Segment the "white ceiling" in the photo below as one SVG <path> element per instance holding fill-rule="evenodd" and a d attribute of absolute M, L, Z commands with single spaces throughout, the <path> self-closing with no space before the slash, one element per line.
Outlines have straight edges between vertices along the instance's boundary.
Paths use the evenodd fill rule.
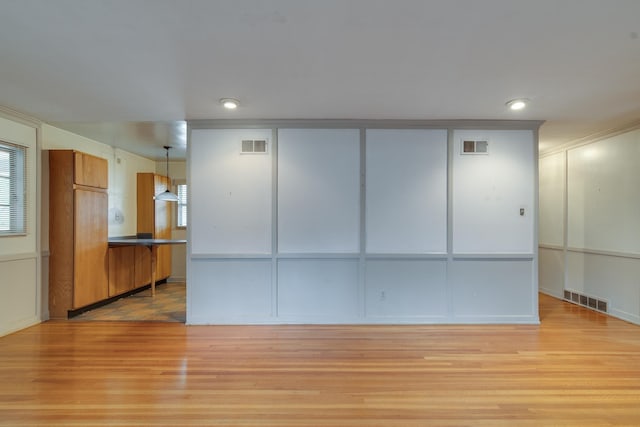
<path fill-rule="evenodd" d="M 177 146 L 176 157 L 184 150 L 184 119 L 525 119 L 546 120 L 540 131 L 541 151 L 607 130 L 625 127 L 640 121 L 640 0 L 242 0 L 218 1 L 207 0 L 0 0 L 0 104 L 97 140 L 150 157 L 163 158 L 163 144 Z M 532 99 L 528 110 L 516 113 L 506 110 L 505 102 L 518 96 Z M 217 101 L 223 97 L 239 98 L 242 106 L 235 112 L 224 111 Z"/>

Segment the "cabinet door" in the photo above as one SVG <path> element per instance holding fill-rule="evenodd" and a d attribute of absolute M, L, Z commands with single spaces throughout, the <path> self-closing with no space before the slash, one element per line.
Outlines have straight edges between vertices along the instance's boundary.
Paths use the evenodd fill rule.
<path fill-rule="evenodd" d="M 150 284 L 151 280 L 150 262 L 151 262 L 150 256 L 150 252 L 148 248 L 143 246 L 137 246 L 135 249 L 135 286 L 136 288 Z"/>
<path fill-rule="evenodd" d="M 105 189 L 108 188 L 108 163 L 105 159 L 78 152 L 74 152 L 74 181 L 76 184 Z"/>
<path fill-rule="evenodd" d="M 154 237 L 157 239 L 171 239 L 171 223 L 173 202 L 161 201 L 155 200 L 155 222 Z M 161 280 L 170 276 L 171 272 L 171 246 L 159 246 L 157 251 L 156 268 L 156 279 Z M 156 194 L 163 192 L 170 186 L 169 178 L 164 176 L 155 175 L 155 188 Z"/>
<path fill-rule="evenodd" d="M 122 247 L 117 247 L 109 248 L 109 297 L 124 293 L 134 288 L 135 274 L 135 246 L 126 246 Z"/>
<path fill-rule="evenodd" d="M 150 233 L 156 239 L 171 239 L 172 202 L 154 200 L 154 196 L 163 192 L 169 187 L 170 178 L 152 173 L 137 173 L 137 233 Z M 171 248 L 167 246 L 158 247 L 156 262 L 156 280 L 163 280 L 171 275 Z M 145 253 L 138 251 L 135 256 L 146 259 L 136 263 L 142 267 L 136 269 L 136 286 L 151 283 L 143 266 L 148 265 L 148 252 L 147 248 L 142 248 Z"/>
<path fill-rule="evenodd" d="M 107 193 L 103 192 L 80 189 L 75 189 L 74 194 L 74 206 L 75 210 L 74 231 L 74 294 L 73 298 L 74 308 L 82 307 L 108 297 L 108 229 L 107 216 L 108 204 Z"/>
<path fill-rule="evenodd" d="M 155 224 L 155 204 L 154 199 L 155 195 L 154 182 L 154 174 L 150 173 L 137 173 L 137 233 L 149 233 L 153 236 Z"/>
<path fill-rule="evenodd" d="M 157 253 L 156 278 L 158 280 L 168 278 L 171 274 L 171 261 L 172 257 L 171 246 L 168 245 L 158 246 Z"/>
<path fill-rule="evenodd" d="M 154 238 L 159 239 L 171 239 L 171 209 L 174 204 L 173 202 L 159 200 L 155 200 L 155 207 Z M 155 194 L 159 194 L 167 190 L 169 186 L 169 180 L 167 177 L 156 175 L 155 178 Z"/>

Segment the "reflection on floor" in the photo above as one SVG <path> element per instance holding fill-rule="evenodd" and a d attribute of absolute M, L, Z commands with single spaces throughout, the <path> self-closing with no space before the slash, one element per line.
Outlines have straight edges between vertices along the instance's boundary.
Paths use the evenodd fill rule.
<path fill-rule="evenodd" d="M 186 315 L 185 290 L 185 283 L 166 283 L 156 287 L 156 296 L 152 299 L 150 288 L 139 293 L 118 300 L 105 306 L 87 312 L 70 319 L 74 321 L 147 321 L 170 322 L 185 322 Z"/>

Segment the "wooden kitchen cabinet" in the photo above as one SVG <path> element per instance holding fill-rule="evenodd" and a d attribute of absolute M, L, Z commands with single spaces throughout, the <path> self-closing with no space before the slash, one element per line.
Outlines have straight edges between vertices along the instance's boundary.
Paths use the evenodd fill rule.
<path fill-rule="evenodd" d="M 74 152 L 74 167 L 75 183 L 79 185 L 84 185 L 90 187 L 106 189 L 108 188 L 108 165 L 107 160 L 80 152 Z"/>
<path fill-rule="evenodd" d="M 108 224 L 107 220 L 108 202 L 107 188 L 108 182 L 108 165 L 107 160 L 72 150 L 50 150 L 49 155 L 49 245 L 50 252 L 49 271 L 49 313 L 51 318 L 67 318 L 69 310 L 74 310 L 104 299 L 108 297 Z"/>
<path fill-rule="evenodd" d="M 159 194 L 167 190 L 170 185 L 169 178 L 152 173 L 137 173 L 137 230 L 138 236 L 145 234 L 157 239 L 171 239 L 172 202 L 155 200 L 155 195 Z M 157 247 L 157 254 L 155 275 L 157 281 L 165 279 L 169 277 L 171 273 L 171 247 L 168 245 Z M 147 252 L 144 254 L 140 250 L 136 255 L 149 257 L 147 248 L 140 248 Z M 136 282 L 142 277 L 145 273 L 141 273 Z M 146 283 L 151 281 L 149 276 Z M 148 265 L 148 258 L 146 258 L 147 264 L 142 265 Z"/>
<path fill-rule="evenodd" d="M 148 248 L 143 246 L 136 246 L 135 249 L 135 288 L 150 284 L 151 280 L 151 272 L 149 267 L 151 262 L 150 257 L 150 252 Z"/>
<path fill-rule="evenodd" d="M 135 263 L 136 247 L 132 246 L 124 246 L 120 247 L 109 247 L 109 298 L 133 290 L 135 286 Z"/>

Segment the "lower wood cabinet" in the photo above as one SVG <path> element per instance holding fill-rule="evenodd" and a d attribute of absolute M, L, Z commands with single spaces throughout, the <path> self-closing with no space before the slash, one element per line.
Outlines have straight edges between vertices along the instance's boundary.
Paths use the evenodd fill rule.
<path fill-rule="evenodd" d="M 136 287 L 135 276 L 135 263 L 136 247 L 132 246 L 125 246 L 123 247 L 115 247 L 109 248 L 109 297 L 115 296 L 132 290 Z"/>
<path fill-rule="evenodd" d="M 150 252 L 148 248 L 140 246 L 135 246 L 135 287 L 138 287 L 150 284 L 151 280 L 150 261 Z M 156 273 L 156 278 L 160 277 Z"/>
<path fill-rule="evenodd" d="M 111 297 L 122 294 L 137 288 L 151 284 L 150 257 L 150 252 L 148 248 L 143 246 L 115 246 L 109 248 L 108 255 L 109 273 L 108 296 Z M 156 281 L 164 280 L 169 276 L 169 272 L 156 272 Z M 170 249 L 168 245 L 158 249 L 165 248 Z"/>

